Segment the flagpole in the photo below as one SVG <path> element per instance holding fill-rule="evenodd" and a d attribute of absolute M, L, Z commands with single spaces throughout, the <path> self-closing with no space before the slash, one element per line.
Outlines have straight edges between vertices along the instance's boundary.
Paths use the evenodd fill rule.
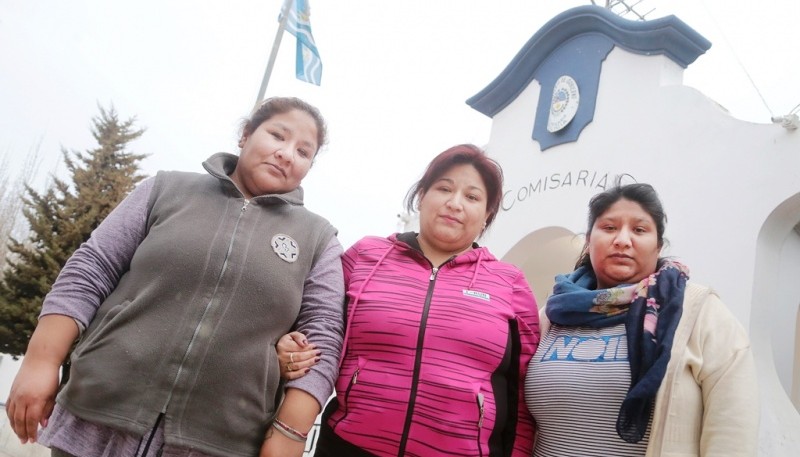
<path fill-rule="evenodd" d="M 270 56 L 267 64 L 255 105 L 258 106 L 264 97 L 268 83 L 276 58 L 280 45 L 284 30 L 290 14 L 291 9 L 293 6 L 294 0 L 285 0 L 282 9 L 282 15 L 276 35 L 273 44 Z"/>

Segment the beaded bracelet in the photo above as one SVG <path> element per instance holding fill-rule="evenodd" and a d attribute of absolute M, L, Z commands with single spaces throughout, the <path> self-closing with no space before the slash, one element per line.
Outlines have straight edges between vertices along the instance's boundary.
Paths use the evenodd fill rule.
<path fill-rule="evenodd" d="M 302 442 L 307 442 L 308 433 L 303 433 L 289 426 L 277 418 L 273 420 L 272 426 L 281 433 L 285 436 L 295 441 Z"/>

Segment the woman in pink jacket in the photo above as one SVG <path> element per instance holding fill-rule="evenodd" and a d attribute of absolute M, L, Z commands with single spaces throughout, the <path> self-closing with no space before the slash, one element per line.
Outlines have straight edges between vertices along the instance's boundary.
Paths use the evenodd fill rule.
<path fill-rule="evenodd" d="M 410 211 L 419 211 L 419 233 L 394 234 L 386 238 L 365 237 L 344 253 L 343 265 L 347 295 L 347 326 L 335 396 L 325 409 L 315 457 L 337 456 L 531 456 L 535 427 L 524 401 L 523 386 L 528 363 L 537 347 L 539 337 L 537 304 L 521 269 L 501 261 L 475 242 L 496 218 L 501 198 L 503 176 L 500 166 L 474 145 L 457 145 L 438 155 L 408 194 L 406 204 Z M 304 356 L 282 354 L 291 369 Z"/>

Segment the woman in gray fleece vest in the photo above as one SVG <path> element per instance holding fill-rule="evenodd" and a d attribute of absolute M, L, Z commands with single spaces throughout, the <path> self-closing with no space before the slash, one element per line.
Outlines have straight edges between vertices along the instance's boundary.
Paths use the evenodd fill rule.
<path fill-rule="evenodd" d="M 171 456 L 180 457 L 302 455 L 307 432 L 332 391 L 342 336 L 343 279 L 340 258 L 342 251 L 333 226 L 304 207 L 301 184 L 326 136 L 325 123 L 317 109 L 296 98 L 269 98 L 243 123 L 239 155 L 216 153 L 203 164 L 208 174 L 163 171 L 141 183 L 102 223 L 68 261 L 45 300 L 39 321 L 7 402 L 8 421 L 22 442 L 37 442 L 50 447 L 54 456 Z M 304 332 L 327 357 L 281 367 L 274 349 L 279 337 L 294 329 Z M 71 377 L 59 390 L 59 368 L 70 352 Z M 306 374 L 284 384 L 280 380 L 280 369 Z"/>

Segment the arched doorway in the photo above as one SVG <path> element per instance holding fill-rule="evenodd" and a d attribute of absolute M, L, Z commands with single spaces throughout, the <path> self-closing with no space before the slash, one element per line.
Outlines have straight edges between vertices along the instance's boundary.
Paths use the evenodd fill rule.
<path fill-rule="evenodd" d="M 784 455 L 784 449 L 796 449 L 800 444 L 796 435 L 785 432 L 800 429 L 800 414 L 798 414 L 797 379 L 800 364 L 798 303 L 800 299 L 800 285 L 797 280 L 800 272 L 800 192 L 787 199 L 775 208 L 766 219 L 758 235 L 750 316 L 750 333 L 755 361 L 759 376 L 759 388 L 761 403 L 761 436 L 759 441 L 765 445 L 760 451 L 763 455 Z"/>
<path fill-rule="evenodd" d="M 800 223 L 796 222 L 783 240 L 778 239 L 772 240 L 779 246 L 778 282 L 772 304 L 774 317 L 772 320 L 771 331 L 772 354 L 775 361 L 775 369 L 783 389 L 791 399 L 796 409 L 800 412 L 800 325 L 800 306 L 800 282 L 796 280 L 800 277 Z M 789 219 L 783 222 L 790 224 L 793 220 Z M 800 213 L 794 217 L 800 219 Z"/>
<path fill-rule="evenodd" d="M 779 295 L 779 311 L 781 315 L 777 317 L 773 333 L 773 354 L 775 358 L 779 378 L 785 390 L 790 397 L 796 410 L 800 413 L 800 284 L 797 280 L 800 276 L 800 222 L 789 233 L 780 250 Z"/>
<path fill-rule="evenodd" d="M 504 256 L 503 260 L 512 263 L 522 269 L 532 289 L 540 307 L 544 305 L 552 290 L 555 275 L 572 271 L 584 243 L 584 237 L 562 227 L 552 226 L 539 229 L 529 234 L 516 243 Z"/>

